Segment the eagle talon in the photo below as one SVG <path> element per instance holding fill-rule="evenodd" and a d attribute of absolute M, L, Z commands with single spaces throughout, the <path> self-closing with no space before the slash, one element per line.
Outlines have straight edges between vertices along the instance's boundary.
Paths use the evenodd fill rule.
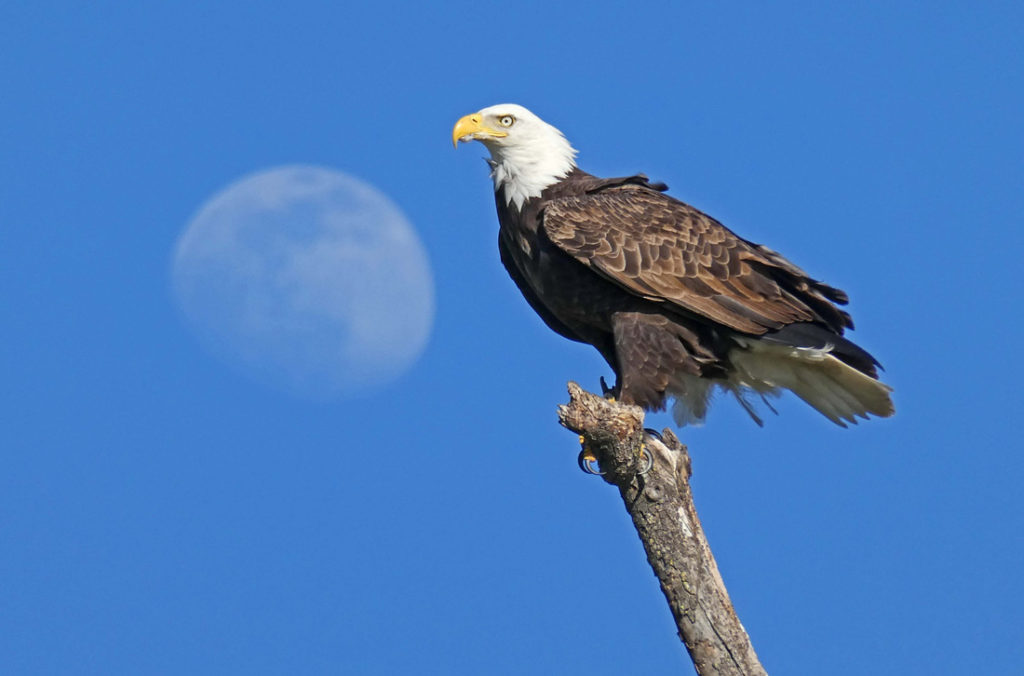
<path fill-rule="evenodd" d="M 578 465 L 582 471 L 588 474 L 599 476 L 606 473 L 600 470 L 596 456 L 587 448 L 583 439 L 583 435 L 580 435 L 581 442 L 583 447 L 578 456 Z M 646 444 L 642 444 L 641 449 L 641 456 L 645 463 L 643 468 L 638 473 L 639 477 L 647 474 L 654 468 L 654 460 L 653 455 L 647 448 Z"/>
<path fill-rule="evenodd" d="M 605 473 L 599 469 L 596 456 L 587 446 L 585 436 L 580 433 L 579 440 L 582 448 L 578 457 L 578 464 L 581 470 L 592 475 L 601 475 Z"/>
<path fill-rule="evenodd" d="M 654 429 L 650 428 L 644 428 L 644 433 L 655 438 L 661 443 L 665 443 L 664 437 L 661 433 Z"/>
<path fill-rule="evenodd" d="M 583 472 L 593 475 L 602 475 L 605 473 L 599 469 L 596 458 L 588 449 L 584 448 L 580 453 L 578 457 L 578 465 Z"/>
<path fill-rule="evenodd" d="M 647 445 L 645 443 L 641 445 L 641 450 L 642 458 L 646 461 L 646 465 L 638 474 L 641 476 L 645 475 L 653 469 L 654 463 L 653 454 L 647 449 Z"/>

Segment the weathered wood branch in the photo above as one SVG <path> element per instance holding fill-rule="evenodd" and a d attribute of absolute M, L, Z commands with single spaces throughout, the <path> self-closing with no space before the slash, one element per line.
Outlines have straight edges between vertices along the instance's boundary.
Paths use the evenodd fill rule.
<path fill-rule="evenodd" d="M 675 619 L 679 634 L 700 676 L 746 676 L 766 674 L 732 605 L 700 523 L 693 501 L 690 486 L 691 464 L 687 449 L 669 429 L 664 430 L 660 438 L 643 429 L 644 414 L 640 408 L 616 403 L 585 391 L 575 383 L 569 383 L 570 403 L 559 407 L 559 417 L 563 426 L 583 436 L 587 449 L 596 457 L 604 480 L 618 487 Z M 641 454 L 644 446 L 654 459 L 653 467 L 644 475 L 638 474 L 647 466 Z"/>

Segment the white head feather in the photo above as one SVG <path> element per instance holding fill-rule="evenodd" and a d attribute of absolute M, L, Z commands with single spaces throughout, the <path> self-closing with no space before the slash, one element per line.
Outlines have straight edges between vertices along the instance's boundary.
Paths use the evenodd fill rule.
<path fill-rule="evenodd" d="M 500 130 L 504 135 L 477 133 L 460 137 L 461 141 L 480 140 L 492 154 L 488 161 L 496 192 L 503 187 L 507 203 L 520 208 L 527 199 L 540 195 L 543 190 L 567 175 L 576 165 L 574 157 L 578 153 L 558 129 L 545 122 L 524 107 L 514 104 L 500 104 L 479 110 L 480 124 L 492 130 Z"/>

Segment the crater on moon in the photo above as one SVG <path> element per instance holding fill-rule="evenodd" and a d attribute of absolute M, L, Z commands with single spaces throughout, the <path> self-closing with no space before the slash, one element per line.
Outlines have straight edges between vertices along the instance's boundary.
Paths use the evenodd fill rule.
<path fill-rule="evenodd" d="M 359 394 L 397 379 L 417 360 L 428 340 L 434 317 L 434 288 L 428 257 L 412 225 L 386 196 L 368 184 L 341 172 L 313 166 L 284 166 L 246 176 L 216 194 L 203 204 L 177 241 L 172 264 L 173 294 L 189 326 L 210 350 L 257 380 L 302 396 L 320 399 Z"/>

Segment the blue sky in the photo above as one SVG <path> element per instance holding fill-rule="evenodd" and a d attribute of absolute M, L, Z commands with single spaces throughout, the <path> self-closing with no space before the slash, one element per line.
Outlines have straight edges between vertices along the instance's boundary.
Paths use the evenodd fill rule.
<path fill-rule="evenodd" d="M 681 433 L 693 452 L 695 498 L 727 585 L 765 666 L 776 674 L 1017 673 L 1024 658 L 1024 461 L 1021 457 L 1021 220 L 1024 213 L 1024 11 L 1018 3 L 860 3 L 837 9 L 818 3 L 652 3 L 642 8 L 596 3 L 413 4 L 277 3 L 41 3 L 5 3 L 0 26 L 0 313 L 3 329 L 0 399 L 0 664 L 4 673 L 161 673 L 560 674 L 687 673 L 688 659 L 616 493 L 576 468 L 577 443 L 554 419 L 569 378 L 593 389 L 608 371 L 595 352 L 552 335 L 531 312 L 499 265 L 493 200 L 480 147 L 451 148 L 450 129 L 457 117 L 502 100 L 524 104 L 563 130 L 580 151 L 580 166 L 600 175 L 644 171 L 748 238 L 767 244 L 851 296 L 857 341 L 878 355 L 895 390 L 897 417 L 840 430 L 790 396 L 761 430 L 724 400 L 703 428 Z M 430 255 L 437 287 L 435 329 L 421 361 L 389 388 L 342 402 L 310 403 L 253 383 L 205 351 L 184 326 L 170 296 L 169 263 L 175 241 L 194 211 L 218 189 L 253 171 L 296 162 L 347 171 L 390 195 L 416 227 Z"/>

